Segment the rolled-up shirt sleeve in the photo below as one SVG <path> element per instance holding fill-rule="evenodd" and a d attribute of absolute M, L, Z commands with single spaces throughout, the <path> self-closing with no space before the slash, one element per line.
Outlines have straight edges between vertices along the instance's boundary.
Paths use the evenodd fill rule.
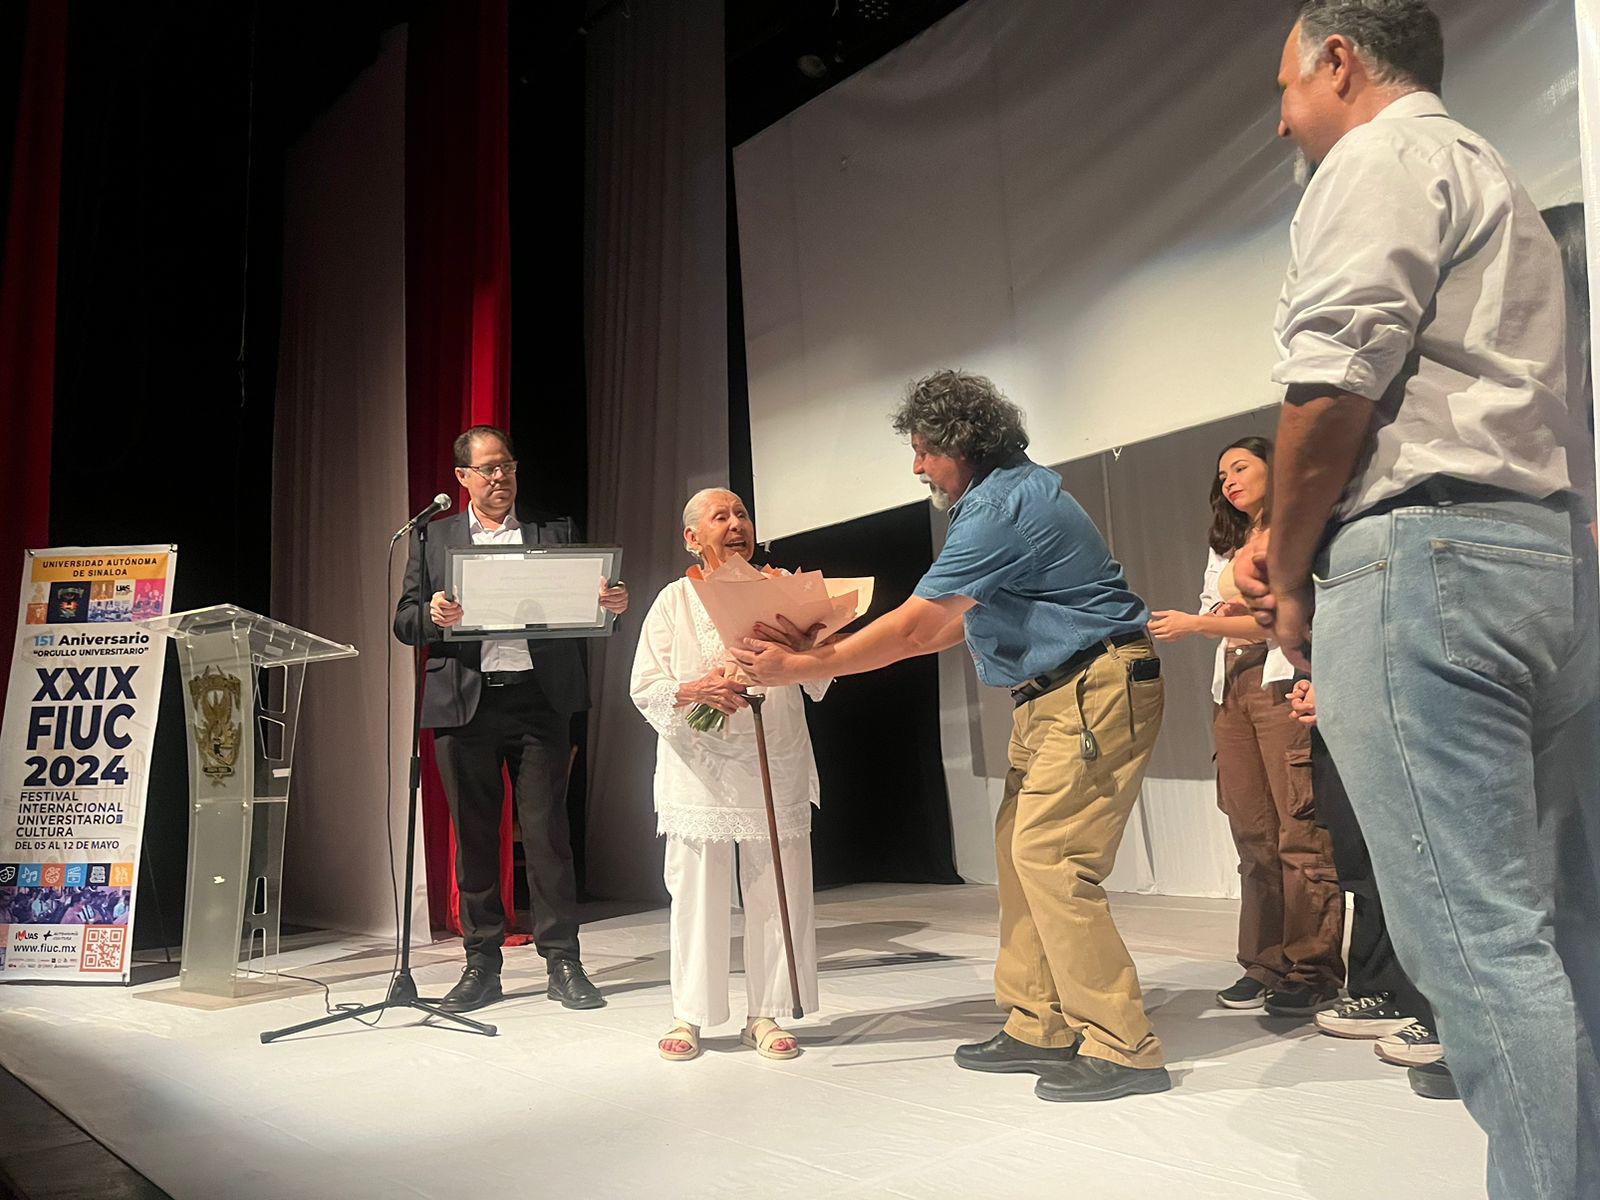
<path fill-rule="evenodd" d="M 930 600 L 938 600 L 960 595 L 982 604 L 988 603 L 1000 589 L 1020 576 L 1026 568 L 1031 548 L 1009 515 L 990 504 L 976 503 L 952 523 L 943 550 L 914 590 L 916 596 Z"/>
<path fill-rule="evenodd" d="M 1452 225 L 1449 176 L 1427 155 L 1397 144 L 1369 126 L 1353 132 L 1354 144 L 1335 147 L 1307 190 L 1294 220 L 1292 265 L 1279 303 L 1276 336 L 1279 358 L 1272 377 L 1277 384 L 1322 384 L 1375 401 L 1381 399 L 1412 351 L 1421 319 L 1437 289 L 1441 272 L 1453 249 L 1447 245 Z"/>

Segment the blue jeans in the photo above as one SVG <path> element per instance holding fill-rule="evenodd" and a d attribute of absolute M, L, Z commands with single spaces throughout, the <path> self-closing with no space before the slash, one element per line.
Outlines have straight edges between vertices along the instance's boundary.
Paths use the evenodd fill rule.
<path fill-rule="evenodd" d="M 1336 531 L 1317 566 L 1313 661 L 1321 728 L 1341 771 L 1368 842 L 1397 955 L 1434 1010 L 1446 1056 L 1468 1109 L 1489 1137 L 1489 1193 L 1498 1200 L 1565 1200 L 1600 1189 L 1595 1111 L 1600 1073 L 1577 1012 L 1580 1003 L 1592 1014 L 1595 997 L 1595 865 L 1580 823 L 1594 815 L 1600 676 L 1591 542 L 1558 504 L 1500 500 L 1413 508 L 1358 519 Z"/>

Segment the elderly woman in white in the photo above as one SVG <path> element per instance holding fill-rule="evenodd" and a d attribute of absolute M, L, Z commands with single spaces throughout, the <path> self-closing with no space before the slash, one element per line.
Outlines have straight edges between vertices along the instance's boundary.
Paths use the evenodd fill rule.
<path fill-rule="evenodd" d="M 796 1039 L 773 1018 L 792 1007 L 753 721 L 743 685 L 727 678 L 728 654 L 687 577 L 671 583 L 657 596 L 644 622 L 632 671 L 631 698 L 659 735 L 654 785 L 659 834 L 666 836 L 665 879 L 670 895 L 670 973 L 675 1025 L 659 1042 L 661 1057 L 682 1062 L 700 1054 L 699 1030 L 729 1020 L 731 877 L 736 845 L 745 919 L 744 954 L 748 1016 L 741 1040 L 768 1058 L 789 1059 L 800 1053 Z M 811 1011 L 818 1003 L 810 841 L 810 808 L 819 802 L 819 787 L 799 686 L 769 689 L 763 714 L 802 1008 Z M 690 499 L 683 513 L 685 547 L 710 569 L 733 556 L 748 559 L 755 546 L 754 526 L 740 498 L 724 489 L 706 489 Z M 686 721 L 690 709 L 704 702 L 727 715 L 722 728 L 700 733 Z M 792 626 L 779 632 L 760 626 L 760 634 L 800 647 L 810 645 L 809 637 Z M 820 700 L 828 685 L 824 682 L 803 685 L 811 698 Z"/>

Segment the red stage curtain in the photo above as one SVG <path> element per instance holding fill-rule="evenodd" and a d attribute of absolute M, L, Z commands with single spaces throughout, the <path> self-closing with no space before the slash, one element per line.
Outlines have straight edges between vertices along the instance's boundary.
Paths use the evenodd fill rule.
<path fill-rule="evenodd" d="M 450 490 L 453 439 L 471 423 L 509 424 L 510 302 L 508 155 L 507 0 L 424 4 L 409 24 L 406 104 L 406 183 L 407 417 L 409 480 L 413 511 L 420 509 L 441 489 Z M 434 759 L 431 735 L 424 735 L 422 809 L 431 918 L 435 927 L 460 932 L 453 832 Z M 514 914 L 509 783 L 503 828 L 502 883 L 508 917 Z"/>
<path fill-rule="evenodd" d="M 48 0 L 31 0 L 27 7 L 16 120 L 11 151 L 9 198 L 4 241 L 0 246 L 0 424 L 8 439 L 7 468 L 0 475 L 0 508 L 8 515 L 0 530 L 0 652 L 9 654 L 13 641 L 24 550 L 48 545 L 50 468 L 54 372 L 62 136 L 68 21 L 66 4 Z M 0 671 L 0 706 L 4 700 L 8 673 Z"/>

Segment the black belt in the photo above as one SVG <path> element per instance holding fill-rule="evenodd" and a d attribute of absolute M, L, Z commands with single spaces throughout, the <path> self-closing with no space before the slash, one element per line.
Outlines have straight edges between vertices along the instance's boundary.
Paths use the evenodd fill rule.
<path fill-rule="evenodd" d="M 515 686 L 527 683 L 533 680 L 535 672 L 530 669 L 520 671 L 489 671 L 482 674 L 486 686 L 491 687 Z"/>
<path fill-rule="evenodd" d="M 1431 476 L 1396 496 L 1388 497 L 1348 517 L 1336 520 L 1335 525 L 1342 525 L 1370 517 L 1381 516 L 1402 508 L 1427 507 L 1442 507 L 1511 501 L 1537 504 L 1554 510 L 1567 511 L 1571 509 L 1574 498 L 1571 492 L 1558 492 L 1548 497 L 1536 497 L 1497 486 L 1442 476 Z"/>
<path fill-rule="evenodd" d="M 1106 653 L 1109 647 L 1121 647 L 1135 642 L 1147 640 L 1146 630 L 1140 629 L 1098 642 L 1077 653 L 1057 667 L 1010 689 L 1014 704 L 1018 706 L 1053 691 Z"/>

